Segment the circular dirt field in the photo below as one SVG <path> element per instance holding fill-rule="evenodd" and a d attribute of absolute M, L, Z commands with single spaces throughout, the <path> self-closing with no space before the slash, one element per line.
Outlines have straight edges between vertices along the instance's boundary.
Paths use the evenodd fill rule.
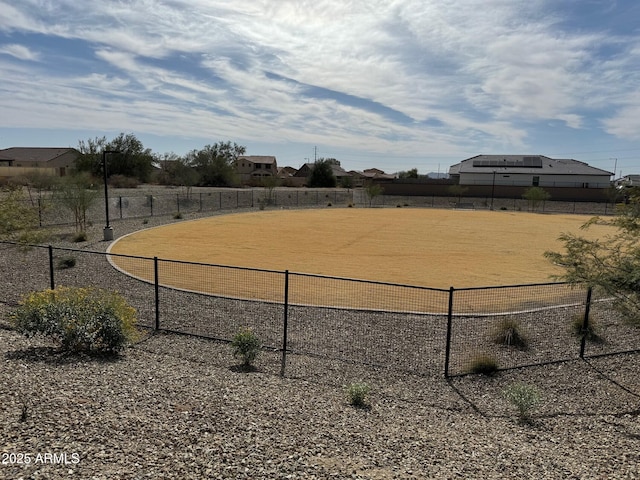
<path fill-rule="evenodd" d="M 546 250 L 562 250 L 562 245 L 557 239 L 562 232 L 573 232 L 593 238 L 604 235 L 610 230 L 602 226 L 594 226 L 583 232 L 579 228 L 589 217 L 576 215 L 491 211 L 465 211 L 426 209 L 358 208 L 330 208 L 319 210 L 283 210 L 233 214 L 177 223 L 140 231 L 117 240 L 110 248 L 111 253 L 232 266 L 327 275 L 438 288 L 507 285 L 551 281 L 551 276 L 562 272 L 542 256 Z M 162 284 L 197 290 L 203 290 L 182 281 L 173 283 L 164 276 Z M 125 261 L 113 256 L 112 261 L 125 271 L 130 271 Z"/>

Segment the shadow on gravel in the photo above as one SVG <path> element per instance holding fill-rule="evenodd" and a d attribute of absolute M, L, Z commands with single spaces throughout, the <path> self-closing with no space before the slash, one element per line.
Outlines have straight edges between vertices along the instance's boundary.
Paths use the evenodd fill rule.
<path fill-rule="evenodd" d="M 229 367 L 229 370 L 236 373 L 254 373 L 259 372 L 259 369 L 255 366 L 251 365 L 247 366 L 241 364 L 239 365 L 234 365 Z"/>
<path fill-rule="evenodd" d="M 117 353 L 94 353 L 90 354 L 86 353 L 75 353 L 63 351 L 58 348 L 38 346 L 40 347 L 31 347 L 8 352 L 4 353 L 7 360 L 19 360 L 34 363 L 43 363 L 51 365 L 58 365 L 75 364 L 91 362 L 108 363 L 112 363 L 119 362 L 124 357 Z"/>

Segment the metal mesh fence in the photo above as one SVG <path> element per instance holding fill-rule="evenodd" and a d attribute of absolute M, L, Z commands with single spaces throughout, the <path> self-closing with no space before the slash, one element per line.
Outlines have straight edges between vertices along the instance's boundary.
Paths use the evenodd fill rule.
<path fill-rule="evenodd" d="M 421 374 L 461 375 L 470 371 L 479 358 L 487 355 L 502 369 L 574 359 L 583 354 L 588 357 L 638 350 L 640 343 L 640 328 L 629 324 L 614 309 L 611 299 L 595 291 L 590 298 L 587 290 L 562 283 L 444 290 L 305 274 L 200 264 L 69 249 L 37 246 L 24 250 L 13 244 L 0 243 L 0 312 L 4 315 L 17 304 L 24 294 L 57 286 L 95 287 L 117 291 L 136 309 L 142 326 L 227 341 L 241 328 L 250 327 L 260 338 L 265 348 L 283 354 L 266 356 L 275 364 L 286 354 L 285 370 L 292 376 L 312 375 L 309 362 L 299 361 L 302 356 L 314 356 L 333 362 L 384 367 Z M 589 335 L 582 346 L 582 328 L 589 297 Z"/>
<path fill-rule="evenodd" d="M 287 349 L 294 353 L 315 354 L 350 362 L 357 362 L 422 372 L 433 369 L 435 365 L 442 365 L 444 348 L 446 316 L 426 312 L 446 312 L 448 291 L 300 274 L 289 274 L 289 311 Z"/>
<path fill-rule="evenodd" d="M 259 337 L 265 347 L 278 348 L 282 346 L 282 326 L 284 291 L 284 275 L 280 272 L 275 272 L 160 260 L 158 260 L 158 280 L 162 287 L 159 292 L 160 316 L 160 328 L 180 332 L 224 340 L 231 340 L 239 328 L 251 328 Z"/>
<path fill-rule="evenodd" d="M 490 359 L 496 363 L 499 369 L 503 369 L 576 358 L 579 352 L 579 344 L 571 330 L 573 319 L 584 315 L 587 291 L 567 284 L 544 284 L 491 288 L 454 290 L 453 294 L 448 373 L 454 375 L 471 372 Z"/>

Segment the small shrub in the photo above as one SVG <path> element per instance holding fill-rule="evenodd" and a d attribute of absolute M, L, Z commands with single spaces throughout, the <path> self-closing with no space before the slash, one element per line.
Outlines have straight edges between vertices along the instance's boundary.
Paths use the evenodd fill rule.
<path fill-rule="evenodd" d="M 74 352 L 114 352 L 120 350 L 128 343 L 137 340 L 135 311 L 120 295 L 114 292 L 93 288 L 75 288 L 59 287 L 53 290 L 34 292 L 25 296 L 11 318 L 14 328 L 28 337 L 39 334 L 49 337 L 59 344 L 62 350 Z"/>
<path fill-rule="evenodd" d="M 495 328 L 493 336 L 493 340 L 497 344 L 513 347 L 523 350 L 528 349 L 528 341 L 521 331 L 520 324 L 514 319 L 510 318 L 506 318 L 501 320 Z"/>
<path fill-rule="evenodd" d="M 327 204 L 328 207 L 331 207 L 332 205 L 331 201 L 330 203 L 329 201 Z"/>
<path fill-rule="evenodd" d="M 83 242 L 87 241 L 87 237 L 88 239 L 86 232 L 82 231 L 75 233 L 73 237 L 72 238 L 72 242 L 77 243 Z"/>
<path fill-rule="evenodd" d="M 507 207 L 503 206 L 499 208 L 501 209 L 499 210 L 506 211 L 507 209 Z"/>
<path fill-rule="evenodd" d="M 541 397 L 538 391 L 535 387 L 521 383 L 514 383 L 503 390 L 502 394 L 504 398 L 517 408 L 520 420 L 524 422 L 530 422 L 530 412 L 540 401 Z"/>
<path fill-rule="evenodd" d="M 409 205 L 409 204 L 405 202 L 403 205 L 406 207 L 410 206 Z"/>
<path fill-rule="evenodd" d="M 367 399 L 370 392 L 370 387 L 367 383 L 361 382 L 356 382 L 349 385 L 345 387 L 345 393 L 348 401 L 352 406 L 360 408 L 364 408 L 368 407 Z"/>
<path fill-rule="evenodd" d="M 182 219 L 183 217 L 182 213 L 178 212 L 179 213 L 174 214 L 173 218 L 176 219 Z"/>
<path fill-rule="evenodd" d="M 402 205 L 401 204 L 397 204 L 396 208 L 402 208 Z"/>
<path fill-rule="evenodd" d="M 73 268 L 76 264 L 76 258 L 72 256 L 66 256 L 58 259 L 57 264 L 57 265 L 59 269 L 66 269 Z"/>
<path fill-rule="evenodd" d="M 349 203 L 348 206 L 348 208 L 353 208 L 354 204 L 353 206 L 353 203 Z"/>
<path fill-rule="evenodd" d="M 589 319 L 588 326 L 586 330 L 583 329 L 584 321 L 584 316 L 581 314 L 577 314 L 572 317 L 571 328 L 573 335 L 581 339 L 584 336 L 587 341 L 595 343 L 604 343 L 604 339 L 598 332 L 599 329 L 596 321 L 592 315 Z"/>
<path fill-rule="evenodd" d="M 495 358 L 489 355 L 483 354 L 477 356 L 472 359 L 470 363 L 468 368 L 468 372 L 472 373 L 485 375 L 490 376 L 494 375 L 498 370 L 498 364 Z"/>
<path fill-rule="evenodd" d="M 124 175 L 116 174 L 109 177 L 109 185 L 115 188 L 137 188 L 140 184 L 138 180 L 134 177 L 129 177 Z"/>
<path fill-rule="evenodd" d="M 145 218 L 144 220 L 143 218 L 143 224 L 146 225 L 149 223 L 149 220 Z"/>
<path fill-rule="evenodd" d="M 241 357 L 243 367 L 249 368 L 255 360 L 260 352 L 261 345 L 259 339 L 253 331 L 249 328 L 245 328 L 239 330 L 233 337 L 231 345 L 233 349 L 233 353 L 234 357 Z"/>

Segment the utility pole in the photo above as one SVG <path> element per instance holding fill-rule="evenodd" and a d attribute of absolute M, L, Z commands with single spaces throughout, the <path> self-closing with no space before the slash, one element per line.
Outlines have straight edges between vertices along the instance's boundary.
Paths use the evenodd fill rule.
<path fill-rule="evenodd" d="M 314 163 L 317 162 L 317 146 L 314 146 Z"/>

